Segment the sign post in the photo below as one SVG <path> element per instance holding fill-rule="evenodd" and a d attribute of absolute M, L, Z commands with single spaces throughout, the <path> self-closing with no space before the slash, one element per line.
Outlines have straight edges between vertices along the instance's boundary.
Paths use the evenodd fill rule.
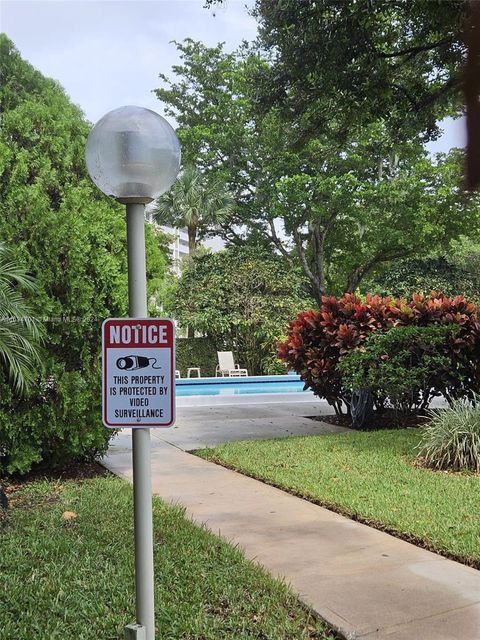
<path fill-rule="evenodd" d="M 145 628 L 146 640 L 155 640 L 154 591 L 153 533 L 150 430 L 146 428 L 132 430 L 133 487 L 134 491 L 135 569 L 137 623 Z M 148 315 L 146 291 L 146 269 L 144 227 L 145 223 L 144 204 L 127 204 L 128 289 L 129 295 L 129 316 L 135 318 L 144 318 Z M 136 638 L 133 629 L 130 637 Z"/>
<path fill-rule="evenodd" d="M 125 628 L 125 640 L 155 640 L 153 545 L 150 427 L 172 425 L 174 420 L 174 333 L 171 321 L 160 319 L 148 320 L 146 284 L 145 240 L 145 206 L 170 188 L 178 173 L 180 165 L 180 146 L 174 131 L 165 119 L 149 109 L 127 105 L 109 112 L 92 128 L 87 141 L 85 157 L 90 177 L 103 193 L 126 205 L 127 211 L 128 288 L 130 320 L 109 319 L 103 324 L 103 390 L 104 394 L 103 421 L 109 427 L 132 427 L 135 551 L 136 613 L 138 622 Z"/>

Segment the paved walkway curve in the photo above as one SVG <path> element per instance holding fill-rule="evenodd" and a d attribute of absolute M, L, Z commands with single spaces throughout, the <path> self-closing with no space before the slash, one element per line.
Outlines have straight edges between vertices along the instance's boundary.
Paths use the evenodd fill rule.
<path fill-rule="evenodd" d="M 244 549 L 246 556 L 259 562 L 273 574 L 285 577 L 302 599 L 348 639 L 431 640 L 480 640 L 480 572 L 427 551 L 262 483 L 193 456 L 171 441 L 177 439 L 172 431 L 154 430 L 152 434 L 152 491 L 166 501 L 184 506 L 189 517 L 199 523 L 205 523 L 211 530 Z M 115 438 L 103 464 L 114 473 L 131 479 L 130 433 L 126 431 Z"/>

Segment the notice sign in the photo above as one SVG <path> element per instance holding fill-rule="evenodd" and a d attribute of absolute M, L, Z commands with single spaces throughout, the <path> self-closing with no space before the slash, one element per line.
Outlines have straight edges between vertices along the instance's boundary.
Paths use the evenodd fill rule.
<path fill-rule="evenodd" d="M 174 423 L 175 392 L 174 341 L 174 325 L 172 320 L 160 318 L 138 319 L 118 319 L 114 318 L 105 320 L 102 326 L 103 379 L 103 423 L 109 428 L 128 427 L 168 427 Z"/>

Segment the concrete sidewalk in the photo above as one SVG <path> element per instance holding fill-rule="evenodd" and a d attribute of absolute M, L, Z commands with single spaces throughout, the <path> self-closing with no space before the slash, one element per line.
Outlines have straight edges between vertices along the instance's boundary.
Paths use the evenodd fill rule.
<path fill-rule="evenodd" d="M 172 430 L 154 430 L 152 441 L 152 477 L 154 493 L 168 502 L 184 505 L 188 516 L 242 548 L 248 558 L 258 561 L 274 575 L 285 577 L 302 599 L 324 619 L 348 638 L 403 640 L 480 640 L 480 572 L 427 551 L 317 506 L 257 481 L 200 459 L 182 450 L 177 443 L 171 445 Z M 115 438 L 103 464 L 113 472 L 131 480 L 130 432 L 126 431 Z M 195 439 L 191 433 L 188 440 L 191 444 Z"/>

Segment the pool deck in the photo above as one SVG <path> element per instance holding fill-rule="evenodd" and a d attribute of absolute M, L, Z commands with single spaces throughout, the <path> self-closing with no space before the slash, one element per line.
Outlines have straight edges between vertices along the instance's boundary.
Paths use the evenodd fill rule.
<path fill-rule="evenodd" d="M 264 396 L 260 402 L 247 402 L 254 396 L 233 396 L 234 405 L 225 398 L 225 404 L 219 402 L 215 403 L 215 398 L 210 397 L 211 403 L 206 402 L 208 398 L 180 398 L 176 400 L 197 401 L 196 406 L 177 404 L 177 422 L 172 428 L 151 430 L 153 438 L 159 438 L 186 451 L 198 448 L 204 448 L 231 441 L 275 438 L 296 435 L 316 435 L 349 430 L 305 417 L 332 413 L 331 409 L 326 402 L 310 399 L 306 401 L 293 401 L 289 393 L 285 402 L 276 397 L 273 402 L 267 403 Z M 283 394 L 271 394 L 279 397 Z M 129 435 L 129 429 L 124 432 Z"/>
<path fill-rule="evenodd" d="M 284 577 L 303 600 L 347 639 L 386 640 L 480 640 L 480 572 L 432 553 L 267 485 L 189 454 L 187 450 L 233 440 L 272 437 L 285 437 L 295 434 L 349 431 L 302 417 L 331 411 L 325 403 L 310 403 L 292 403 L 285 404 L 187 407 L 179 409 L 177 428 L 152 430 L 152 492 L 170 503 L 184 505 L 187 516 L 240 547 L 247 557 L 263 565 L 274 575 Z M 112 472 L 131 480 L 131 438 L 129 430 L 124 430 L 115 438 L 103 463 Z"/>

